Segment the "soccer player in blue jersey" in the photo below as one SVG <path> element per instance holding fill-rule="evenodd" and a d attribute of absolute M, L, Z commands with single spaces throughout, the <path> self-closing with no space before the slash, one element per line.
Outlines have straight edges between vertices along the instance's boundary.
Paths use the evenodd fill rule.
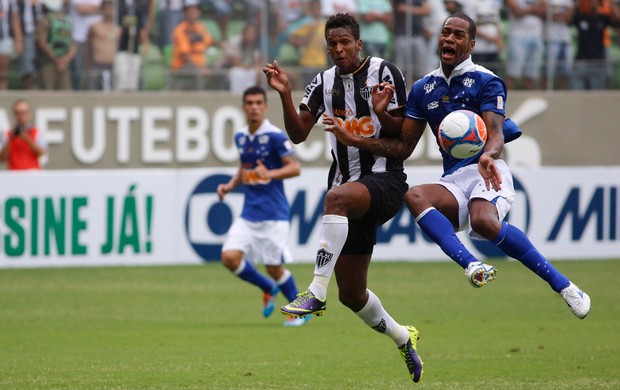
<path fill-rule="evenodd" d="M 484 149 L 476 156 L 466 159 L 456 159 L 442 151 L 444 173 L 438 182 L 415 186 L 406 193 L 405 202 L 421 229 L 440 246 L 447 255 L 464 268 L 472 285 L 479 287 L 495 277 L 495 268 L 480 262 L 466 249 L 454 232 L 467 229 L 472 239 L 488 239 L 507 255 L 518 260 L 545 281 L 564 298 L 572 312 L 579 318 L 583 318 L 590 312 L 590 298 L 549 262 L 535 247 L 522 231 L 503 220 L 511 207 L 515 194 L 510 170 L 500 156 L 505 142 L 514 138 L 518 130 L 513 122 L 505 119 L 506 88 L 503 81 L 490 71 L 473 63 L 470 54 L 475 44 L 476 24 L 465 13 L 453 14 L 446 19 L 441 30 L 438 45 L 441 67 L 415 82 L 408 97 L 405 121 L 384 114 L 380 118 L 384 127 L 401 128 L 400 138 L 370 140 L 351 136 L 340 125 L 327 128 L 342 142 L 378 154 L 406 159 L 413 151 L 428 124 L 436 137 L 439 124 L 448 113 L 460 109 L 472 110 L 482 116 L 488 130 L 488 139 Z M 376 109 L 387 108 L 394 90 L 394 86 L 384 85 L 383 89 L 375 88 L 373 98 Z"/>
<path fill-rule="evenodd" d="M 289 139 L 283 131 L 270 123 L 265 117 L 267 109 L 267 99 L 265 89 L 255 86 L 244 91 L 242 102 L 248 124 L 234 134 L 235 142 L 240 154 L 240 167 L 228 183 L 219 185 L 216 191 L 221 201 L 225 195 L 240 185 L 244 184 L 245 196 L 241 216 L 233 224 L 223 245 L 222 254 L 222 264 L 241 279 L 260 288 L 263 292 L 263 317 L 269 317 L 274 309 L 276 296 L 280 290 L 289 302 L 296 298 L 298 291 L 293 274 L 282 265 L 292 259 L 287 244 L 289 230 L 290 208 L 284 192 L 283 179 L 298 176 L 300 172 L 300 163 L 293 158 L 294 149 Z M 302 319 L 293 319 L 285 321 L 284 326 L 302 326 L 309 318 Z M 263 275 L 252 264 L 263 264 L 273 281 Z"/>
<path fill-rule="evenodd" d="M 308 289 L 300 294 L 294 301 L 280 309 L 283 314 L 297 318 L 312 314 L 322 314 L 326 308 L 326 292 L 331 275 L 335 272 L 339 289 L 339 300 L 371 328 L 390 337 L 399 349 L 413 381 L 418 383 L 423 373 L 423 364 L 416 351 L 419 332 L 415 327 L 399 325 L 387 312 L 378 297 L 367 288 L 367 275 L 378 227 L 394 216 L 402 207 L 404 195 L 408 188 L 402 160 L 375 155 L 356 148 L 346 146 L 330 136 L 334 162 L 330 171 L 315 267 L 314 278 Z M 382 129 L 373 109 L 371 98 L 372 85 L 385 81 L 395 85 L 395 95 L 386 109 L 393 115 L 404 116 L 406 89 L 402 73 L 395 65 L 377 57 L 359 57 L 362 46 L 358 22 L 350 14 L 337 14 L 328 18 L 325 25 L 325 37 L 329 54 L 335 65 L 317 75 L 307 88 L 298 112 L 292 100 L 290 80 L 276 61 L 265 66 L 263 70 L 271 87 L 279 93 L 283 109 L 285 128 L 294 144 L 303 142 L 321 116 L 325 113 L 359 136 L 372 139 L 391 135 Z"/>

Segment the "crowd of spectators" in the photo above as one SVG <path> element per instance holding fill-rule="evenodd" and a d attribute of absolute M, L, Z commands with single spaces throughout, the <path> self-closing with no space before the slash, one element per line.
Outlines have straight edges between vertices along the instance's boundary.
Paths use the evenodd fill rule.
<path fill-rule="evenodd" d="M 323 34 L 325 20 L 331 14 L 345 12 L 355 15 L 360 22 L 363 54 L 381 56 L 395 62 L 405 73 L 408 84 L 436 67 L 438 59 L 434 43 L 444 18 L 455 12 L 465 12 L 477 22 L 478 30 L 474 60 L 504 77 L 509 89 L 595 89 L 618 88 L 620 69 L 620 50 L 616 41 L 620 35 L 620 0 L 232 0 L 0 0 L 0 70 L 0 89 L 100 90 L 223 89 L 239 92 L 260 81 L 262 64 L 275 58 L 294 73 L 294 87 L 301 88 L 320 70 L 329 64 Z"/>

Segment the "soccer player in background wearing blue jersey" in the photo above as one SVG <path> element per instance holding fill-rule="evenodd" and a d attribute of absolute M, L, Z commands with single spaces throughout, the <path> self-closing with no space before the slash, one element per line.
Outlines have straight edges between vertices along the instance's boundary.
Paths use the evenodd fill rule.
<path fill-rule="evenodd" d="M 232 224 L 222 248 L 222 264 L 241 279 L 260 288 L 263 292 L 263 317 L 269 317 L 274 309 L 276 296 L 280 290 L 289 302 L 296 298 L 298 291 L 293 275 L 283 265 L 292 260 L 287 241 L 289 230 L 290 208 L 284 192 L 283 179 L 298 176 L 301 170 L 299 162 L 293 158 L 294 149 L 291 142 L 283 131 L 270 123 L 265 117 L 267 109 L 267 97 L 264 89 L 256 86 L 245 90 L 242 99 L 247 125 L 235 133 L 234 139 L 240 154 L 240 166 L 237 172 L 228 183 L 218 185 L 217 192 L 221 201 L 228 193 L 240 185 L 244 185 L 245 195 L 241 216 Z M 303 319 L 292 319 L 285 321 L 284 326 L 302 326 L 310 317 Z M 261 274 L 252 264 L 263 264 L 273 281 Z"/>
<path fill-rule="evenodd" d="M 314 278 L 308 289 L 300 294 L 294 301 L 280 309 L 283 314 L 294 317 L 303 317 L 314 313 L 318 315 L 325 311 L 327 287 L 331 276 L 335 271 L 339 292 L 339 300 L 371 328 L 391 338 L 398 348 L 413 381 L 418 383 L 423 373 L 423 364 L 416 351 L 419 332 L 415 327 L 399 325 L 388 313 L 377 296 L 367 288 L 367 276 L 378 228 L 402 209 L 403 197 L 408 188 L 402 160 L 375 155 L 340 143 L 330 135 L 330 142 L 334 161 L 330 170 L 315 264 Z M 372 105 L 371 96 L 372 86 L 386 80 L 396 86 L 396 92 L 387 109 L 392 115 L 404 116 L 406 89 L 403 75 L 395 65 L 378 57 L 359 57 L 362 46 L 358 21 L 353 16 L 339 13 L 328 18 L 325 25 L 325 37 L 328 52 L 335 66 L 319 73 L 307 87 L 298 112 L 292 100 L 291 87 L 288 77 L 275 61 L 265 66 L 263 70 L 271 87 L 278 92 L 282 103 L 285 127 L 292 141 L 296 143 L 304 141 L 320 117 L 325 113 L 359 136 L 373 139 L 391 135 L 382 129 Z"/>
<path fill-rule="evenodd" d="M 564 298 L 572 312 L 579 318 L 583 318 L 590 312 L 590 298 L 549 262 L 534 246 L 522 231 L 503 220 L 511 207 L 515 194 L 510 170 L 500 157 L 504 143 L 514 138 L 516 125 L 505 118 L 506 87 L 501 79 L 485 68 L 473 63 L 470 55 L 475 44 L 476 28 L 474 21 L 465 14 L 457 13 L 444 20 L 438 43 L 441 67 L 415 82 L 408 97 L 405 121 L 386 115 L 380 116 L 384 127 L 401 128 L 400 138 L 373 140 L 352 137 L 340 125 L 326 128 L 342 142 L 378 154 L 406 159 L 413 152 L 428 123 L 436 138 L 439 125 L 448 113 L 461 109 L 473 110 L 482 117 L 488 130 L 488 139 L 484 149 L 476 156 L 466 159 L 457 159 L 442 151 L 444 173 L 438 182 L 414 186 L 406 193 L 405 202 L 422 230 L 452 259 L 464 268 L 471 284 L 478 288 L 495 277 L 496 269 L 479 261 L 466 249 L 454 231 L 467 230 L 472 238 L 489 240 L 507 255 L 518 260 L 545 281 Z M 394 90 L 394 86 L 384 85 L 382 89 L 374 87 L 373 100 L 376 109 L 387 108 Z"/>

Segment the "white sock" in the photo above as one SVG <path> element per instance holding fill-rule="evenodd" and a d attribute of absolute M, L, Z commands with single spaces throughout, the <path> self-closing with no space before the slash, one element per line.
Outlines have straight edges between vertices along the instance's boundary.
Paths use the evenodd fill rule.
<path fill-rule="evenodd" d="M 290 278 L 291 274 L 291 273 L 288 269 L 284 269 L 282 276 L 276 281 L 277 285 L 281 286 L 282 285 Z"/>
<path fill-rule="evenodd" d="M 404 345 L 407 341 L 409 337 L 409 333 L 405 327 L 397 323 L 387 312 L 383 307 L 379 299 L 371 290 L 367 290 L 369 297 L 365 306 L 355 314 L 359 317 L 369 326 L 378 332 L 386 335 L 393 340 L 397 347 Z"/>
<path fill-rule="evenodd" d="M 242 259 L 239 265 L 233 272 L 233 274 L 238 275 L 245 269 L 246 263 L 245 259 Z"/>
<path fill-rule="evenodd" d="M 317 298 L 324 301 L 327 294 L 327 288 L 338 258 L 346 241 L 348 233 L 348 218 L 343 216 L 335 215 L 324 215 L 322 219 L 322 224 L 315 266 L 314 277 L 309 289 Z"/>

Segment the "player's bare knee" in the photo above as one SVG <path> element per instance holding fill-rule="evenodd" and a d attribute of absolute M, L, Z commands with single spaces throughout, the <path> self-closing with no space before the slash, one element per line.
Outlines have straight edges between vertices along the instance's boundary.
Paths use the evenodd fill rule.
<path fill-rule="evenodd" d="M 347 207 L 347 199 L 339 189 L 335 188 L 327 192 L 325 199 L 325 214 L 345 215 L 344 212 Z"/>
<path fill-rule="evenodd" d="M 237 258 L 239 257 L 234 254 L 229 252 L 223 252 L 222 255 L 221 261 L 223 265 L 231 271 L 235 271 L 239 266 L 241 262 L 241 259 Z"/>
<path fill-rule="evenodd" d="M 284 272 L 284 268 L 281 266 L 266 266 L 266 270 L 267 272 L 273 280 L 278 280 L 283 276 Z"/>
<path fill-rule="evenodd" d="M 416 187 L 413 187 L 406 192 L 404 196 L 404 201 L 411 213 L 415 216 L 419 215 L 423 211 L 429 206 L 426 203 L 424 195 L 422 190 Z"/>
<path fill-rule="evenodd" d="M 497 236 L 501 228 L 501 221 L 499 221 L 495 215 L 482 213 L 474 214 L 470 215 L 470 219 L 471 227 L 474 231 L 486 239 L 491 240 Z"/>

